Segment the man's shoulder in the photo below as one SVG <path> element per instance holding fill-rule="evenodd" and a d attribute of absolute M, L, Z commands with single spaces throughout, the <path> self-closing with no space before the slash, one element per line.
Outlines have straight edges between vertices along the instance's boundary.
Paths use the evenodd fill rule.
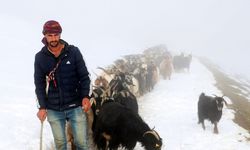
<path fill-rule="evenodd" d="M 46 46 L 42 47 L 40 51 L 38 51 L 35 55 L 36 60 L 37 59 L 41 58 L 40 59 L 46 56 L 46 52 L 47 48 L 45 47 Z"/>
<path fill-rule="evenodd" d="M 79 54 L 80 52 L 79 48 L 73 45 L 67 45 L 67 49 L 70 53 L 75 54 Z"/>
<path fill-rule="evenodd" d="M 43 48 L 36 53 L 36 57 L 43 55 Z"/>
<path fill-rule="evenodd" d="M 62 39 L 60 39 L 60 41 L 63 45 L 64 44 L 66 51 L 76 51 L 78 48 L 72 44 L 70 44 L 64 40 Z"/>
<path fill-rule="evenodd" d="M 77 47 L 74 45 L 67 45 L 68 50 L 74 51 L 78 51 L 79 50 L 78 47 Z"/>

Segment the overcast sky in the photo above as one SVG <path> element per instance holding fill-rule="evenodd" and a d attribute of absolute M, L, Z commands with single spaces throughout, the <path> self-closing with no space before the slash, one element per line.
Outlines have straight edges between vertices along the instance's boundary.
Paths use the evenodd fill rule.
<path fill-rule="evenodd" d="M 86 59 L 96 59 L 97 53 L 101 56 L 107 54 L 113 56 L 108 59 L 114 59 L 123 54 L 140 53 L 146 48 L 160 44 L 165 44 L 169 50 L 176 51 L 184 51 L 199 55 L 206 55 L 211 58 L 228 62 L 235 58 L 241 58 L 233 62 L 231 67 L 244 66 L 250 66 L 247 64 L 243 64 L 249 55 L 250 51 L 250 21 L 249 0 L 151 0 L 93 0 L 89 1 L 85 0 L 44 0 L 40 1 L 28 0 L 9 0 L 2 3 L 0 7 L 0 16 L 2 19 L 1 24 L 8 26 L 8 22 L 3 22 L 5 16 L 11 17 L 27 24 L 34 30 L 34 34 L 27 36 L 26 42 L 30 45 L 31 41 L 38 52 L 42 45 L 40 41 L 43 35 L 41 33 L 44 22 L 51 19 L 59 21 L 63 28 L 62 38 L 69 42 L 79 47 L 84 53 Z M 12 25 L 11 30 L 17 30 L 19 34 L 24 34 L 22 29 L 18 29 L 18 25 Z M 97 58 L 101 60 L 106 58 Z"/>

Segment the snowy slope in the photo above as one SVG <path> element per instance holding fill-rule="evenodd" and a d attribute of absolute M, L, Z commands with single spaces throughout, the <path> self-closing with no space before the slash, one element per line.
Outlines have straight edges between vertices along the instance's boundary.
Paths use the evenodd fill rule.
<path fill-rule="evenodd" d="M 222 93 L 214 86 L 215 80 L 210 72 L 196 60 L 193 60 L 190 73 L 175 73 L 171 81 L 161 81 L 155 88 L 153 92 L 146 95 L 140 99 L 140 112 L 146 121 L 159 132 L 163 139 L 164 145 L 163 149 L 178 150 L 204 150 L 208 149 L 223 150 L 244 150 L 250 148 L 250 143 L 245 140 L 244 136 L 249 136 L 246 131 L 232 122 L 235 113 L 230 109 L 224 108 L 223 115 L 218 127 L 219 131 L 219 135 L 213 134 L 213 127 L 210 122 L 206 121 L 205 124 L 207 129 L 204 132 L 201 126 L 197 124 L 198 120 L 197 115 L 197 104 L 198 98 L 201 92 L 204 92 L 209 95 L 213 94 L 222 95 Z M 230 103 L 229 99 L 225 100 Z"/>

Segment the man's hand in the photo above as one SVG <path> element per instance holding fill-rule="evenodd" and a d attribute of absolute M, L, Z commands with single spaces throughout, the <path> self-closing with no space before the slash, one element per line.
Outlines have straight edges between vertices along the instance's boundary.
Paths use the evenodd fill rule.
<path fill-rule="evenodd" d="M 38 110 L 37 116 L 42 123 L 45 119 L 46 119 L 47 115 L 46 109 L 39 109 L 39 112 Z"/>
<path fill-rule="evenodd" d="M 82 106 L 84 110 L 84 112 L 86 112 L 90 109 L 91 105 L 89 100 L 90 99 L 86 97 L 82 99 Z"/>

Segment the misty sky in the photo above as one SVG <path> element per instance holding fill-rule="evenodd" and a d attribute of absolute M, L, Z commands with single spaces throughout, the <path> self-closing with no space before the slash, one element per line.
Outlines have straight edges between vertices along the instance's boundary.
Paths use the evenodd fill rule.
<path fill-rule="evenodd" d="M 5 17 L 16 19 L 29 25 L 34 34 L 27 36 L 26 40 L 27 44 L 32 43 L 38 51 L 42 45 L 40 41 L 43 35 L 41 33 L 44 22 L 51 19 L 59 21 L 63 27 L 62 38 L 70 43 L 74 44 L 83 49 L 86 59 L 95 59 L 97 54 L 101 56 L 108 54 L 112 55 L 110 59 L 114 59 L 123 54 L 140 53 L 146 48 L 160 44 L 164 44 L 172 51 L 183 51 L 199 55 L 206 55 L 213 59 L 229 61 L 235 60 L 231 67 L 244 66 L 250 66 L 247 64 L 242 64 L 250 53 L 250 28 L 250 12 L 249 8 L 250 4 L 250 0 L 166 0 L 93 0 L 89 1 L 85 0 L 44 0 L 40 1 L 28 0 L 9 0 L 4 2 L 0 6 L 0 18 L 2 18 L 1 24 L 8 27 L 8 22 L 3 21 Z M 21 31 L 16 34 L 26 34 L 16 25 L 9 29 Z M 236 62 L 234 57 L 239 58 Z M 97 58 L 101 60 L 106 58 Z"/>

